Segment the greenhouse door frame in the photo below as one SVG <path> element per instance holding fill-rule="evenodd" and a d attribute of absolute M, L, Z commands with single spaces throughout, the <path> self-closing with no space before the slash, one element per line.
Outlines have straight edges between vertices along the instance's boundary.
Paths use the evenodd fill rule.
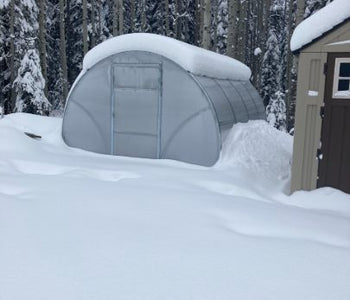
<path fill-rule="evenodd" d="M 162 63 L 116 63 L 112 65 L 111 72 L 111 155 L 120 155 L 140 157 L 151 158 L 160 158 L 161 152 L 161 124 L 163 77 L 163 70 Z M 146 127 L 148 122 L 154 122 L 154 128 L 153 132 L 130 132 L 129 139 L 131 139 L 133 135 L 156 140 L 151 154 L 147 154 L 144 156 L 141 154 L 120 154 L 116 148 L 117 137 L 120 132 L 117 131 L 121 128 L 116 125 L 117 121 L 118 113 L 122 113 L 116 110 L 116 105 L 123 101 L 121 94 L 129 93 L 133 101 L 140 104 L 144 101 L 154 101 L 152 114 L 150 119 L 145 120 L 144 124 Z M 141 80 L 137 80 L 139 74 L 135 74 L 135 77 L 121 78 L 123 82 L 120 87 L 117 79 L 118 75 L 118 68 L 132 70 L 137 73 L 137 69 L 142 71 L 140 73 L 145 74 L 149 73 L 150 76 L 141 76 Z M 138 106 L 134 107 L 135 111 L 141 107 Z M 143 149 L 136 149 L 137 147 L 134 149 L 138 151 L 143 151 Z M 128 84 L 134 80 L 134 83 Z M 147 112 L 145 111 L 140 113 L 142 114 Z M 122 86 L 124 82 L 126 86 Z M 139 92 L 139 96 L 135 95 Z M 127 116 L 123 116 L 127 120 Z"/>

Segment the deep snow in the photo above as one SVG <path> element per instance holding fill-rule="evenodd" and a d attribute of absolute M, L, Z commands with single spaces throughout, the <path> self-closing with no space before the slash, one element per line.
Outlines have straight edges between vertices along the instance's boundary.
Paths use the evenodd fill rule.
<path fill-rule="evenodd" d="M 60 138 L 61 119 L 21 114 L 13 114 L 0 121 L 0 300 L 35 299 L 82 299 L 86 300 L 109 299 L 193 299 L 288 300 L 304 299 L 311 300 L 350 300 L 350 196 L 334 189 L 326 188 L 311 192 L 298 192 L 289 197 L 285 193 L 289 184 L 292 141 L 290 137 L 270 127 L 263 120 L 235 125 L 225 142 L 220 160 L 212 169 L 173 161 L 162 161 L 100 155 L 66 147 Z M 34 140 L 24 135 L 24 130 L 44 136 L 41 141 Z"/>

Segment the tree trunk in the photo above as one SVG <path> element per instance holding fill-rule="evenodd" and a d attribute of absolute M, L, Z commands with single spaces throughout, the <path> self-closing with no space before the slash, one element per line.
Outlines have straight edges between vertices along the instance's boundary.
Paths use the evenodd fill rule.
<path fill-rule="evenodd" d="M 119 13 L 119 0 L 114 0 L 113 3 L 113 36 L 117 36 L 118 35 L 118 31 L 119 19 L 118 21 Z"/>
<path fill-rule="evenodd" d="M 135 30 L 135 0 L 130 0 L 130 6 L 131 14 L 130 19 L 131 17 L 130 28 L 131 32 L 134 32 Z"/>
<path fill-rule="evenodd" d="M 237 45 L 235 44 L 237 32 L 236 23 L 237 18 L 238 2 L 240 0 L 228 0 L 229 7 L 228 8 L 228 27 L 227 48 L 227 55 L 234 58 L 236 57 L 236 47 Z"/>
<path fill-rule="evenodd" d="M 46 40 L 46 24 L 45 19 L 46 21 L 46 16 L 45 12 L 46 10 L 44 0 L 39 0 L 39 40 L 40 58 L 42 73 L 43 76 L 45 81 L 45 86 L 44 90 L 46 97 L 47 95 L 47 71 Z"/>
<path fill-rule="evenodd" d="M 179 40 L 183 40 L 183 34 L 182 36 L 183 30 L 183 18 L 182 14 L 183 12 L 182 1 L 180 0 L 176 0 L 176 38 Z"/>
<path fill-rule="evenodd" d="M 266 44 L 268 33 L 268 22 L 270 14 L 271 2 L 271 0 L 264 0 L 262 3 L 262 19 L 261 17 L 262 25 L 261 29 L 262 28 L 260 32 L 262 49 L 263 53 L 262 54 L 266 52 Z M 260 92 L 263 87 L 261 82 L 262 76 L 262 72 L 263 68 L 260 66 L 259 75 L 260 80 L 259 84 Z M 262 67 L 263 62 L 263 58 L 261 58 L 261 64 L 260 64 Z"/>
<path fill-rule="evenodd" d="M 82 2 L 83 18 L 82 30 L 83 32 L 83 50 L 84 56 L 88 51 L 88 38 L 87 21 L 87 0 L 83 0 Z"/>
<path fill-rule="evenodd" d="M 91 43 L 91 47 L 94 47 L 96 43 L 96 19 L 95 10 L 96 12 L 95 5 L 95 0 L 91 0 L 91 22 L 92 26 Z"/>
<path fill-rule="evenodd" d="M 297 0 L 297 4 L 296 19 L 296 26 L 302 22 L 304 18 L 305 8 L 305 0 Z"/>
<path fill-rule="evenodd" d="M 195 0 L 195 20 L 194 33 L 194 37 L 195 45 L 200 45 L 201 37 L 200 39 L 201 21 L 201 0 Z"/>
<path fill-rule="evenodd" d="M 286 96 L 287 122 L 287 126 L 288 130 L 290 128 L 290 124 L 289 123 L 290 119 L 289 116 L 293 113 L 291 110 L 293 99 L 292 93 L 293 87 L 292 89 L 293 82 L 292 84 L 293 74 L 292 75 L 293 70 L 294 60 L 293 55 L 290 49 L 290 42 L 291 38 L 294 28 L 294 21 L 293 12 L 294 4 L 294 0 L 289 0 L 288 26 L 288 45 L 287 64 L 286 68 L 287 82 L 287 88 L 288 90 Z"/>
<path fill-rule="evenodd" d="M 241 2 L 239 18 L 239 29 L 238 54 L 238 59 L 243 62 L 245 62 L 246 55 L 246 51 L 247 25 L 247 14 L 248 0 L 244 0 L 246 1 Z"/>
<path fill-rule="evenodd" d="M 65 15 L 64 11 L 65 7 L 65 0 L 59 0 L 59 17 L 60 39 L 60 54 L 62 73 L 62 78 L 63 84 L 62 82 L 63 96 L 63 102 L 65 101 L 68 93 L 68 85 L 67 66 L 66 47 L 66 43 L 65 22 Z"/>
<path fill-rule="evenodd" d="M 119 28 L 118 32 L 120 36 L 121 35 L 124 33 L 124 15 L 123 4 L 123 0 L 119 0 Z"/>
<path fill-rule="evenodd" d="M 169 0 L 164 0 L 164 13 L 165 23 L 165 27 L 164 34 L 167 36 L 169 36 Z"/>
<path fill-rule="evenodd" d="M 146 31 L 146 5 L 145 0 L 141 0 L 141 31 L 144 32 Z"/>
<path fill-rule="evenodd" d="M 257 19 L 258 17 L 257 23 L 257 27 L 256 32 L 257 36 L 256 37 L 257 41 L 257 45 L 260 49 L 262 52 L 265 46 L 264 43 L 265 43 L 264 34 L 265 30 L 264 29 L 264 3 L 260 1 L 257 4 Z M 256 73 L 254 77 L 254 86 L 259 90 L 260 90 L 261 76 L 260 77 L 261 73 L 262 60 L 263 56 L 262 53 L 255 57 L 255 58 L 257 69 L 256 68 Z"/>
<path fill-rule="evenodd" d="M 203 20 L 202 37 L 203 35 L 202 43 L 202 47 L 206 49 L 210 49 L 211 39 L 210 39 L 211 11 L 211 0 L 204 0 L 204 16 Z"/>
<path fill-rule="evenodd" d="M 287 129 L 289 130 L 294 127 L 294 113 L 296 100 L 297 80 L 298 61 L 298 57 L 295 56 L 291 58 L 291 64 L 288 71 L 288 84 L 287 107 Z M 305 7 L 305 0 L 297 0 L 297 8 L 296 15 L 295 26 L 299 25 L 304 19 Z M 293 35 L 291 31 L 290 36 Z"/>
<path fill-rule="evenodd" d="M 15 19 L 15 0 L 11 0 L 10 5 L 10 73 L 11 71 L 10 79 L 10 85 L 11 89 L 10 102 L 8 106 L 10 110 L 5 113 L 10 113 L 14 111 L 16 101 L 16 97 L 15 92 L 13 86 L 14 81 L 16 77 L 15 62 L 15 31 L 14 27 Z"/>
<path fill-rule="evenodd" d="M 218 10 L 218 1 L 216 0 L 213 2 L 214 6 L 212 4 L 213 20 L 213 26 L 209 26 L 212 27 L 213 27 L 213 43 L 211 47 L 210 47 L 212 51 L 216 52 L 217 48 L 217 36 L 218 20 L 217 16 Z"/>

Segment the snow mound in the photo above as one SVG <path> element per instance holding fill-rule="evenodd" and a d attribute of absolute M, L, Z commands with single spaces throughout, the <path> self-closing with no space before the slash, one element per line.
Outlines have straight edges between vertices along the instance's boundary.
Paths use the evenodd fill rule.
<path fill-rule="evenodd" d="M 86 55 L 83 62 L 83 72 L 89 69 L 102 60 L 112 55 L 129 51 L 145 51 L 154 53 L 165 57 L 173 61 L 181 66 L 188 71 L 194 74 L 217 78 L 237 80 L 249 80 L 251 73 L 250 69 L 242 63 L 229 57 L 185 43 L 169 37 L 154 34 L 144 33 L 133 33 L 119 36 L 109 39 L 98 45 L 89 51 Z"/>
<path fill-rule="evenodd" d="M 314 14 L 299 24 L 296 28 L 292 36 L 291 41 L 291 50 L 296 51 L 303 47 L 324 34 L 338 25 L 350 17 L 350 0 L 334 0 L 325 7 Z"/>
<path fill-rule="evenodd" d="M 278 180 L 285 181 L 290 178 L 292 150 L 293 144 L 293 138 L 288 134 L 274 128 L 265 121 L 258 120 L 245 123 L 241 123 L 234 125 L 224 141 L 220 159 L 216 166 L 220 168 L 241 168 L 246 169 L 257 176 L 261 176 L 272 181 Z"/>

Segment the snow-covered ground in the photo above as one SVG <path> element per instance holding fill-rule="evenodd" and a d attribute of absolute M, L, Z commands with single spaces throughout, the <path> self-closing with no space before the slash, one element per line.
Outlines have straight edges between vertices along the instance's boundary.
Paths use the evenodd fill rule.
<path fill-rule="evenodd" d="M 350 300 L 350 196 L 333 189 L 326 188 L 311 192 L 299 192 L 287 197 L 290 173 L 292 138 L 259 121 L 235 125 L 225 143 L 220 161 L 212 169 L 177 162 L 127 158 L 99 155 L 66 147 L 60 137 L 61 119 L 13 113 L 0 122 L 0 300 L 62 299 L 67 300 L 149 299 L 204 300 L 208 299 L 271 300 Z M 40 141 L 26 137 L 24 130 L 44 136 Z"/>

